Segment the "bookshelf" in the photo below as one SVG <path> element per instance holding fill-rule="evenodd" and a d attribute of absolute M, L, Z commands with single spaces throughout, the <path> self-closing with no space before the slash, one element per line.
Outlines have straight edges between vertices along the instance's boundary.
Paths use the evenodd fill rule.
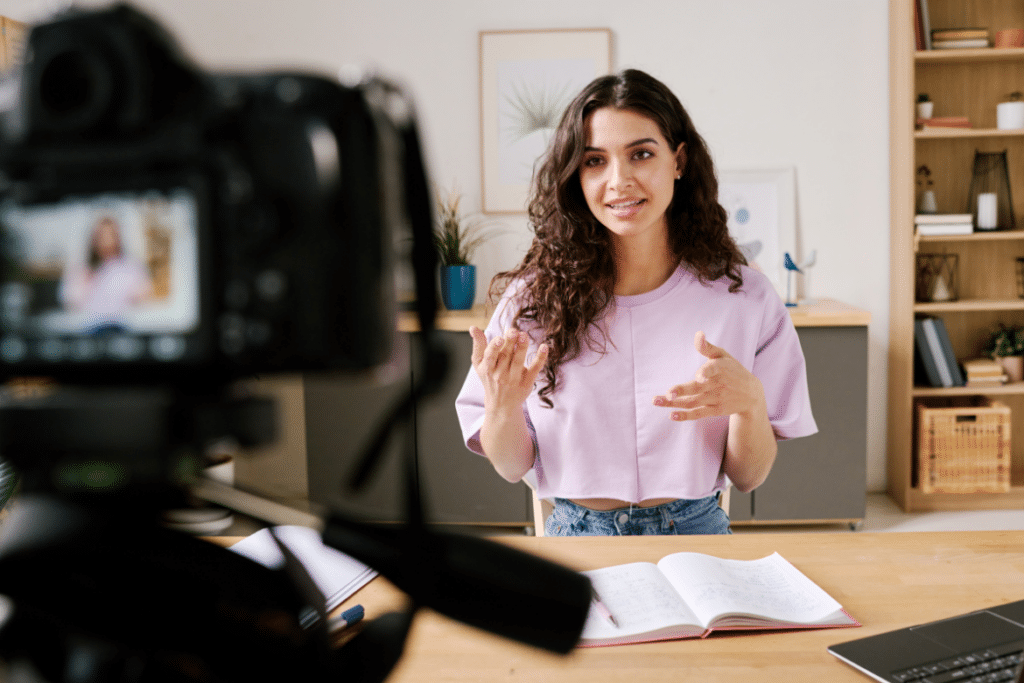
<path fill-rule="evenodd" d="M 890 0 L 891 273 L 887 474 L 889 494 L 905 511 L 1024 508 L 1024 381 L 987 389 L 926 387 L 914 385 L 914 317 L 931 314 L 943 318 L 958 360 L 981 355 L 991 332 L 999 323 L 1024 326 L 1024 300 L 1017 296 L 1015 258 L 1024 256 L 1024 130 L 999 130 L 996 126 L 996 106 L 1008 93 L 1024 90 L 1024 48 L 915 51 L 914 0 Z M 1011 489 L 1010 493 L 924 494 L 917 485 L 914 404 L 939 405 L 952 398 L 989 395 L 1012 407 Z M 916 237 L 913 225 L 917 198 L 916 169 L 923 164 L 931 168 L 939 213 L 966 213 L 975 150 L 983 152 L 1007 151 L 1016 230 L 956 236 Z M 988 28 L 992 38 L 998 30 L 1024 27 L 1024 0 L 927 0 L 931 28 L 975 26 Z M 955 302 L 915 302 L 916 253 L 949 253 L 958 255 L 959 298 Z M 928 93 L 935 106 L 934 116 L 968 116 L 973 128 L 915 130 L 917 94 Z"/>

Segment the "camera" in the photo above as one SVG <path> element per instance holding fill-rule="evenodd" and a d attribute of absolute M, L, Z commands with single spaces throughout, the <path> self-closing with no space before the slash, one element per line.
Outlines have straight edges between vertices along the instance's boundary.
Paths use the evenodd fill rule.
<path fill-rule="evenodd" d="M 286 556 L 285 568 L 275 571 L 158 523 L 161 511 L 201 498 L 279 522 L 246 492 L 198 483 L 197 457 L 225 436 L 246 447 L 273 441 L 273 402 L 236 393 L 235 380 L 260 373 L 362 371 L 388 361 L 395 324 L 395 275 L 406 260 L 414 272 L 419 351 L 408 392 L 386 411 L 360 458 L 359 476 L 369 476 L 397 427 L 410 426 L 413 402 L 436 389 L 445 373 L 447 353 L 431 335 L 436 304 L 433 216 L 411 103 L 399 87 L 375 77 L 351 85 L 294 72 L 246 74 L 209 73 L 192 65 L 159 25 L 128 5 L 70 13 L 31 28 L 24 66 L 0 80 L 0 378 L 53 377 L 54 390 L 18 395 L 15 382 L 0 390 L 0 458 L 13 464 L 22 480 L 19 497 L 0 527 L 0 602 L 14 607 L 0 622 L 0 660 L 27 681 L 97 681 L 328 680 L 383 681 L 401 655 L 414 612 L 422 606 L 515 640 L 565 654 L 576 644 L 590 606 L 590 582 L 579 573 L 490 541 L 432 529 L 425 523 L 410 438 L 403 454 L 407 520 L 401 525 L 379 525 L 327 510 L 316 523 L 324 542 L 373 567 L 412 598 L 408 611 L 377 616 L 341 648 L 331 647 L 325 614 L 310 628 L 298 620 L 305 607 L 325 608 L 306 569 Z"/>
<path fill-rule="evenodd" d="M 126 5 L 98 11 L 67 14 L 31 30 L 24 66 L 0 83 L 0 378 L 41 375 L 76 384 L 221 381 L 255 373 L 366 369 L 387 360 L 394 327 L 394 235 L 403 184 L 389 180 L 405 171 L 392 158 L 401 147 L 401 132 L 391 123 L 398 93 L 385 83 L 369 81 L 350 87 L 322 77 L 290 72 L 250 74 L 208 73 L 191 64 L 160 25 Z"/>

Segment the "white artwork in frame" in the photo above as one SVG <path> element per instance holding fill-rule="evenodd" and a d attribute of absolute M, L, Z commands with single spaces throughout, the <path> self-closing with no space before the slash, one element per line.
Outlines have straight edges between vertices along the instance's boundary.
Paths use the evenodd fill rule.
<path fill-rule="evenodd" d="M 528 31 L 480 31 L 481 154 L 482 162 L 483 212 L 488 213 L 525 213 L 534 166 L 543 153 L 567 105 L 595 77 L 609 73 L 611 66 L 611 29 L 530 30 Z"/>
<path fill-rule="evenodd" d="M 796 261 L 795 180 L 794 168 L 783 168 L 743 170 L 724 170 L 719 172 L 719 201 L 728 214 L 728 229 L 751 265 L 764 273 L 771 281 L 782 299 L 787 297 L 787 272 L 784 265 L 784 253 L 789 253 Z"/>

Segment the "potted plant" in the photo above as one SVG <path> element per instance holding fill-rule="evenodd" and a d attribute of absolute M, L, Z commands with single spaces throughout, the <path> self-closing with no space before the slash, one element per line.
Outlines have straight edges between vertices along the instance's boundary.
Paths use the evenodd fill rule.
<path fill-rule="evenodd" d="M 987 349 L 990 356 L 1002 365 L 1011 382 L 1017 382 L 1024 381 L 1024 327 L 1007 326 L 1000 323 L 999 329 L 993 333 Z"/>
<path fill-rule="evenodd" d="M 918 95 L 916 106 L 917 110 L 917 115 L 919 120 L 926 120 L 932 118 L 934 109 L 934 104 L 927 93 L 922 93 Z"/>
<path fill-rule="evenodd" d="M 478 215 L 463 216 L 460 210 L 461 194 L 456 190 L 450 190 L 446 197 L 438 196 L 438 209 L 437 224 L 433 235 L 440 265 L 440 280 L 442 300 L 448 310 L 466 310 L 472 308 L 475 299 L 476 289 L 475 275 L 476 269 L 471 260 L 477 248 L 492 235 L 488 222 Z"/>

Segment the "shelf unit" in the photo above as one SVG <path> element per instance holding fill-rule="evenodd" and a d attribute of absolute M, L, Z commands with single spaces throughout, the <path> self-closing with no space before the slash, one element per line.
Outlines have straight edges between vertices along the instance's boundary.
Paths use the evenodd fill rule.
<path fill-rule="evenodd" d="M 1024 48 L 914 51 L 914 0 L 890 0 L 891 285 L 889 370 L 888 493 L 905 511 L 1014 508 L 1024 507 L 1024 381 L 990 389 L 921 387 L 914 384 L 914 317 L 925 313 L 943 318 L 958 359 L 981 356 L 990 333 L 999 323 L 1024 325 L 1024 299 L 1017 297 L 1015 259 L 1024 256 L 1024 130 L 997 130 L 995 105 L 1011 92 L 1024 90 Z M 915 482 L 914 403 L 938 404 L 952 398 L 979 395 L 996 397 L 1013 410 L 1011 472 L 1012 489 L 1009 493 L 923 494 Z M 916 168 L 926 163 L 931 170 L 940 213 L 966 213 L 974 152 L 1008 152 L 1011 189 L 1017 230 L 957 236 L 921 237 L 915 236 Z M 1000 29 L 1024 27 L 1024 0 L 927 0 L 932 28 L 983 26 L 993 35 Z M 917 253 L 954 253 L 958 255 L 959 300 L 951 302 L 915 302 L 915 257 Z M 974 128 L 915 130 L 915 105 L 917 93 L 927 92 L 935 103 L 935 116 L 967 115 Z"/>

